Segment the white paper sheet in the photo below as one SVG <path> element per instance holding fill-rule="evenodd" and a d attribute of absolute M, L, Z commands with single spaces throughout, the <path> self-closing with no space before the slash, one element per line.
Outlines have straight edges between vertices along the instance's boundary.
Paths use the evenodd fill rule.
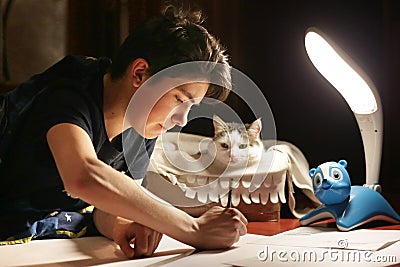
<path fill-rule="evenodd" d="M 398 266 L 400 263 L 400 242 L 398 242 L 384 249 L 374 252 L 367 251 L 349 250 L 332 249 L 316 248 L 312 249 L 304 247 L 275 246 L 273 245 L 269 246 L 269 257 L 261 260 L 257 257 L 260 250 L 266 251 L 265 250 L 262 245 L 248 244 L 242 247 L 238 252 L 243 255 L 241 259 L 235 259 L 224 262 L 230 266 L 249 266 L 253 267 L 278 266 L 303 266 L 307 267 L 312 266 L 342 266 Z"/>
<path fill-rule="evenodd" d="M 274 236 L 264 236 L 254 241 L 254 244 L 263 245 L 294 246 L 293 247 L 331 248 L 350 249 L 376 251 L 382 249 L 396 242 L 400 241 L 400 230 L 373 230 L 363 229 L 344 232 L 339 231 L 335 228 L 317 227 L 298 227 L 298 228 L 278 234 Z"/>
<path fill-rule="evenodd" d="M 386 266 L 400 264 L 400 230 L 373 230 L 363 229 L 346 232 L 341 232 L 334 228 L 318 227 L 300 227 L 295 229 L 272 236 L 260 236 L 241 246 L 236 252 L 243 256 L 239 259 L 233 259 L 224 263 L 233 266 L 250 266 L 254 267 L 270 265 L 277 266 L 323 266 L 352 266 L 356 265 L 361 266 Z"/>
<path fill-rule="evenodd" d="M 316 227 L 302 227 L 270 237 L 250 234 L 246 234 L 230 249 L 199 252 L 188 246 L 164 235 L 154 255 L 148 258 L 128 260 L 113 242 L 103 237 L 90 237 L 74 239 L 64 239 L 40 240 L 20 245 L 0 246 L 0 266 L 84 266 L 120 267 L 129 266 L 144 266 L 151 267 L 166 266 L 173 267 L 188 266 L 192 267 L 203 266 L 222 267 L 227 265 L 240 266 L 266 266 L 271 264 L 275 266 L 288 265 L 309 266 L 322 265 L 331 266 L 339 264 L 343 266 L 363 265 L 384 266 L 400 263 L 400 242 L 396 242 L 383 248 L 382 244 L 395 240 L 399 240 L 400 230 L 359 230 L 347 232 L 339 232 L 329 228 L 320 229 Z M 339 249 L 329 245 L 337 243 L 339 238 L 346 238 L 348 245 L 347 249 Z M 360 250 L 349 249 L 354 247 L 362 248 Z M 268 257 L 263 253 L 267 251 Z"/>

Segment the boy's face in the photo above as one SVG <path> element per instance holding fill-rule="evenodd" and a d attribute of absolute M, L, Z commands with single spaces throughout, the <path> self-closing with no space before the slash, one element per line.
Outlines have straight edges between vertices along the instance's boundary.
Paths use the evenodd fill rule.
<path fill-rule="evenodd" d="M 191 107 L 194 105 L 199 105 L 208 90 L 209 83 L 197 82 L 195 83 L 190 83 L 182 85 L 172 89 L 165 94 L 156 102 L 149 115 L 146 123 L 144 137 L 147 138 L 154 138 L 177 125 L 182 127 L 186 125 L 187 121 L 187 117 Z"/>

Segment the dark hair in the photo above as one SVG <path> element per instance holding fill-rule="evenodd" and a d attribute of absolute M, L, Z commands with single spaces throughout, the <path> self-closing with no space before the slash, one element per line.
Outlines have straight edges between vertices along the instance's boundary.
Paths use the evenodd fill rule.
<path fill-rule="evenodd" d="M 148 61 L 149 65 L 149 75 L 152 75 L 164 69 L 175 65 L 181 63 L 193 61 L 206 61 L 218 63 L 219 67 L 214 70 L 218 72 L 218 81 L 222 86 L 211 83 L 205 96 L 224 101 L 230 92 L 231 84 L 230 68 L 225 50 L 217 39 L 213 36 L 201 25 L 203 22 L 201 11 L 184 11 L 183 8 L 177 8 L 173 6 L 166 6 L 161 14 L 146 21 L 127 37 L 115 55 L 111 69 L 111 79 L 116 80 L 122 77 L 132 62 L 138 58 L 142 58 Z M 220 68 L 221 65 L 225 67 Z"/>

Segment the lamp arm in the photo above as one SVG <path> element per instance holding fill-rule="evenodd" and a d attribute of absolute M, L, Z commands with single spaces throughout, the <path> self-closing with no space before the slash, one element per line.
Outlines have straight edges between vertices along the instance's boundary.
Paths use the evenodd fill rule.
<path fill-rule="evenodd" d="M 378 92 L 373 83 L 362 69 L 324 34 L 317 29 L 313 27 L 306 32 L 305 45 L 307 53 L 312 62 L 317 69 L 332 85 L 344 98 L 353 112 L 357 121 L 361 134 L 363 143 L 366 169 L 366 183 L 364 186 L 369 187 L 377 191 L 381 190 L 379 183 L 378 185 L 382 152 L 383 120 L 381 101 Z"/>
<path fill-rule="evenodd" d="M 366 182 L 365 186 L 380 191 L 381 189 L 379 183 L 380 167 L 382 150 L 383 122 L 381 109 L 378 109 L 377 111 L 371 114 L 359 114 L 355 113 L 355 115 L 361 134 L 363 142 L 365 158 L 366 170 Z"/>

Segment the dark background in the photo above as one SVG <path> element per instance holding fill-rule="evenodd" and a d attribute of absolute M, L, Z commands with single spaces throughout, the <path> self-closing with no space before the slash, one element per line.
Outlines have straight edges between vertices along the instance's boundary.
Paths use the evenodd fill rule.
<path fill-rule="evenodd" d="M 396 168 L 400 146 L 398 121 L 399 107 L 399 93 L 398 89 L 400 57 L 400 1 L 349 0 L 321 1 L 244 1 L 220 0 L 218 1 L 191 1 L 192 5 L 200 6 L 207 16 L 206 25 L 211 32 L 218 37 L 227 48 L 233 66 L 250 77 L 263 92 L 272 110 L 275 120 L 278 139 L 289 141 L 301 149 L 312 167 L 326 161 L 344 159 L 348 160 L 348 168 L 353 184 L 363 184 L 365 180 L 365 169 L 364 156 L 361 138 L 356 121 L 350 109 L 344 100 L 314 68 L 308 59 L 304 47 L 304 36 L 307 28 L 314 26 L 326 33 L 338 45 L 363 69 L 375 84 L 381 97 L 384 117 L 384 136 L 380 182 L 383 188 L 383 193 L 392 195 L 395 202 L 400 202 L 400 179 Z M 161 1 L 151 1 L 143 6 L 146 14 L 152 14 Z M 235 99 L 229 99 L 228 103 L 243 109 Z M 248 120 L 252 117 L 244 111 L 243 119 Z"/>
<path fill-rule="evenodd" d="M 353 184 L 363 184 L 365 180 L 365 169 L 364 156 L 361 138 L 354 116 L 344 100 L 314 68 L 308 59 L 304 47 L 304 37 L 306 29 L 312 26 L 317 27 L 325 33 L 355 61 L 369 76 L 379 91 L 383 107 L 384 121 L 384 136 L 380 183 L 383 188 L 383 193 L 393 199 L 391 203 L 400 203 L 400 179 L 397 168 L 400 147 L 398 117 L 399 111 L 399 101 L 400 29 L 400 1 L 392 0 L 276 0 L 272 1 L 240 0 L 192 0 L 182 2 L 202 9 L 207 17 L 205 25 L 226 47 L 231 57 L 231 65 L 249 76 L 260 88 L 268 101 L 274 115 L 278 140 L 290 141 L 301 149 L 312 167 L 326 161 L 344 159 L 348 160 L 348 168 Z M 119 16 L 122 1 L 102 0 L 69 0 L 68 33 L 67 53 L 94 56 L 111 56 L 120 43 Z M 130 29 L 159 11 L 164 0 L 128 0 Z M 232 96 L 227 102 L 238 110 L 246 122 L 252 118 L 243 104 Z M 199 127 L 189 125 L 185 130 L 190 131 Z M 205 132 L 210 130 L 206 127 L 202 127 Z"/>

